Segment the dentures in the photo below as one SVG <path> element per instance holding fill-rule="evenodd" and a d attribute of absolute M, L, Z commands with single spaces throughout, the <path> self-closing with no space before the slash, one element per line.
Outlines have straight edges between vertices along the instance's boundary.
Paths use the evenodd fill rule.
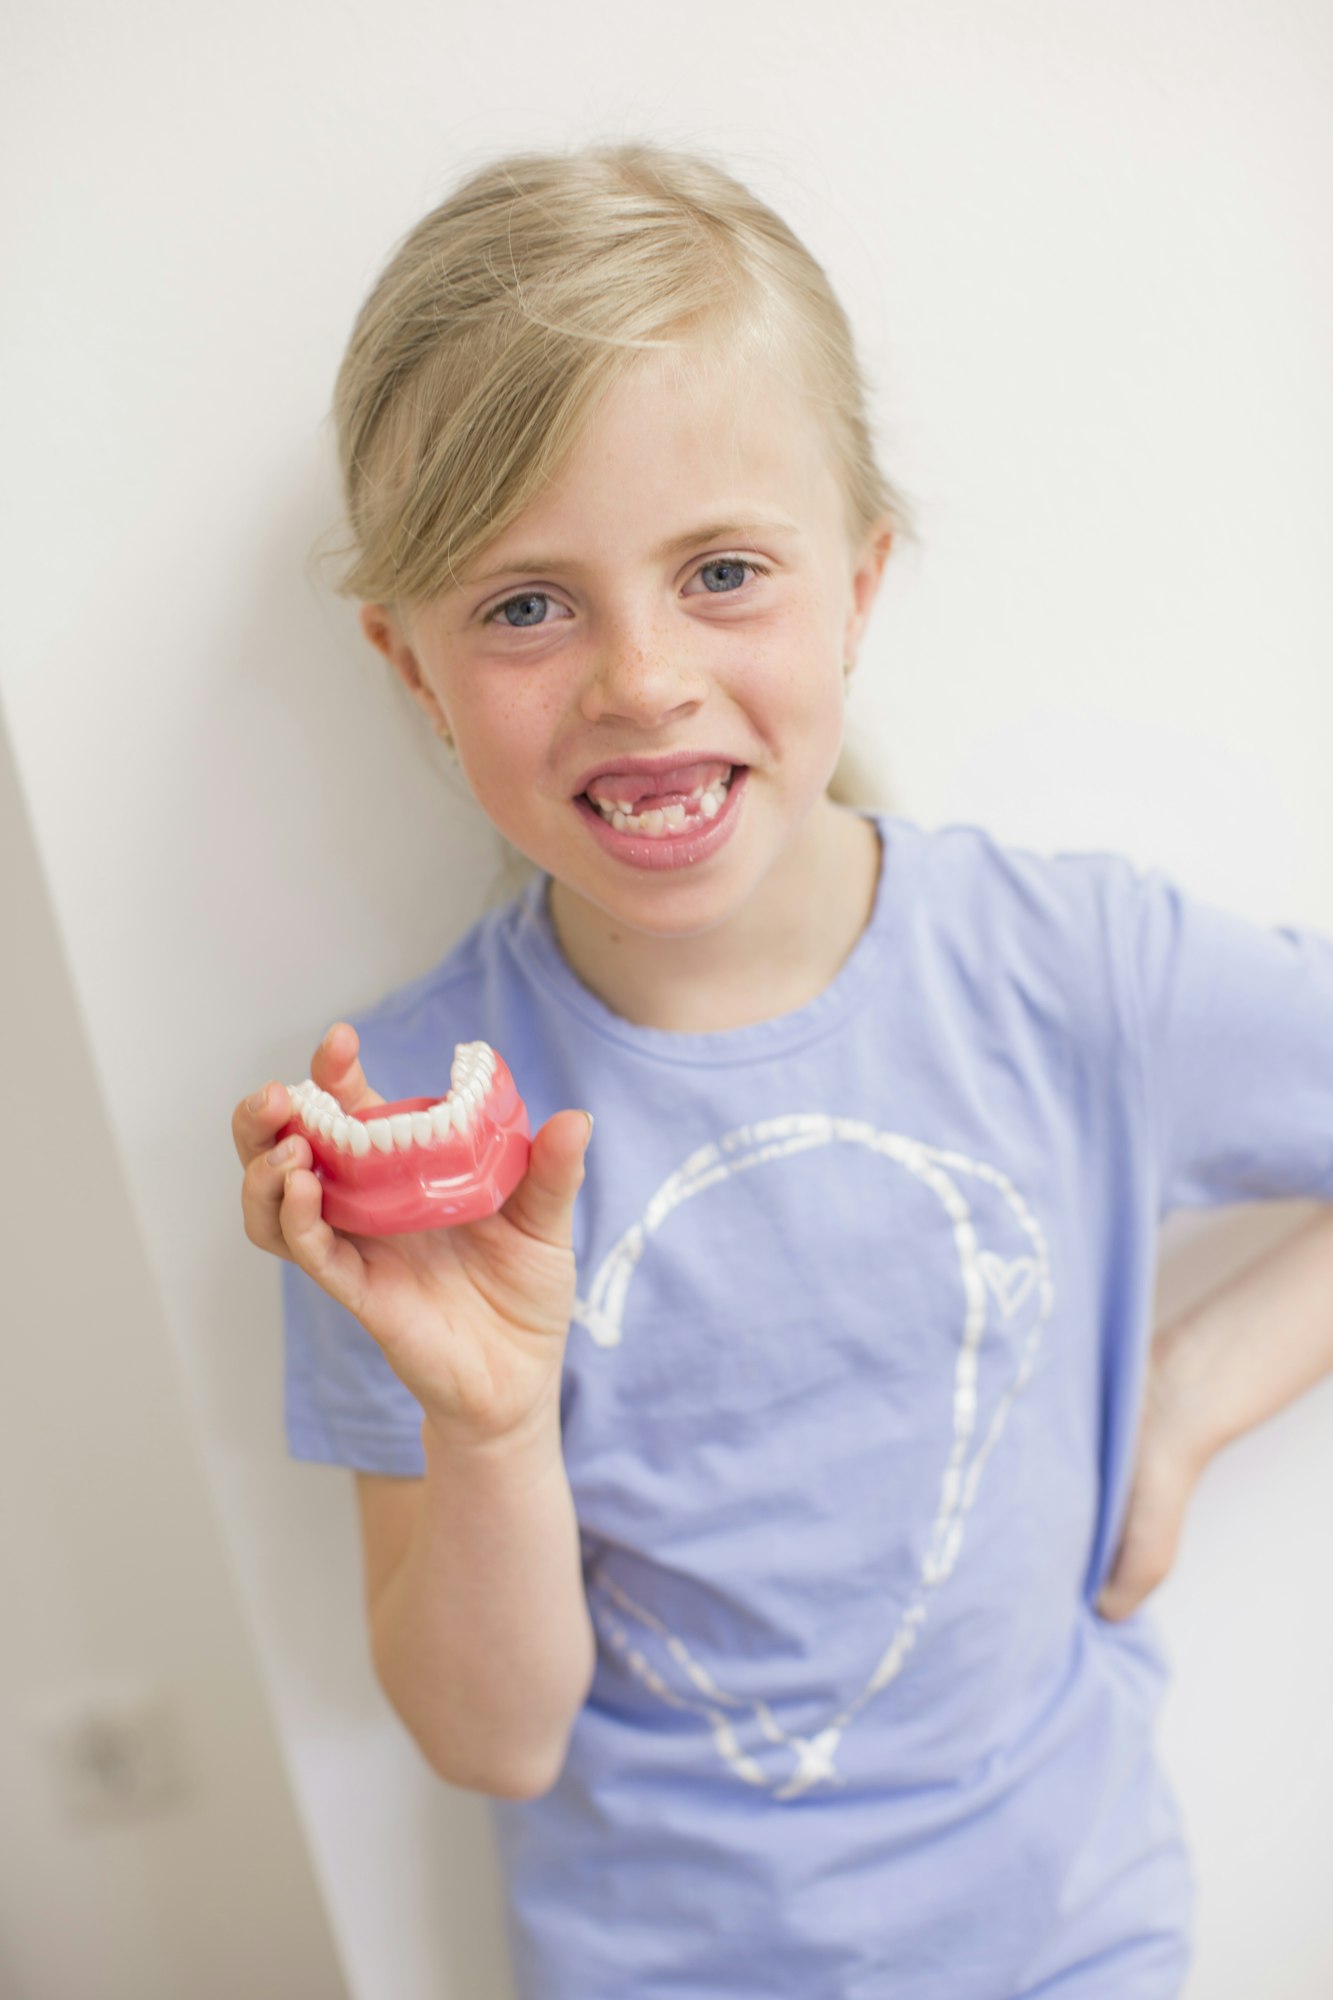
<path fill-rule="evenodd" d="M 369 1235 L 407 1233 L 455 1225 L 496 1213 L 526 1173 L 530 1154 L 530 1128 L 526 1109 L 504 1061 L 483 1041 L 456 1045 L 449 1093 L 443 1098 L 417 1097 L 350 1114 L 309 1078 L 288 1087 L 296 1115 L 279 1130 L 277 1141 L 297 1132 L 311 1145 L 313 1171 L 322 1184 L 322 1218 L 338 1230 Z"/>

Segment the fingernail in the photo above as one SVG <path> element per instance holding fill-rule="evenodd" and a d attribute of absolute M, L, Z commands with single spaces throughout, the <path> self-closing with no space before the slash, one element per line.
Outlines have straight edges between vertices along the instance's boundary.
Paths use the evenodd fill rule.
<path fill-rule="evenodd" d="M 296 1143 L 294 1138 L 289 1138 L 271 1152 L 267 1157 L 270 1164 L 278 1165 L 293 1157 Z"/>
<path fill-rule="evenodd" d="M 258 1113 L 262 1111 L 266 1102 L 268 1093 L 267 1085 L 247 1101 L 247 1107 L 253 1113 Z"/>
<path fill-rule="evenodd" d="M 585 1110 L 584 1114 L 588 1122 L 588 1133 L 585 1142 L 585 1148 L 591 1138 L 594 1125 L 593 1115 Z"/>

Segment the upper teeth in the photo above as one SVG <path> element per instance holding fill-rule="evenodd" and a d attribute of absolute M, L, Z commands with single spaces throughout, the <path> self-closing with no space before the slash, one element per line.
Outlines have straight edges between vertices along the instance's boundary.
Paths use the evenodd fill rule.
<path fill-rule="evenodd" d="M 712 819 L 721 808 L 732 773 L 708 787 L 690 794 L 687 801 L 675 803 L 665 808 L 655 808 L 645 813 L 635 813 L 631 801 L 604 801 L 596 798 L 591 801 L 617 830 L 631 829 L 656 834 L 667 828 L 677 830 L 683 826 L 687 817 L 687 805 L 696 806 L 706 819 Z"/>
<path fill-rule="evenodd" d="M 332 1140 L 338 1151 L 362 1158 L 373 1148 L 386 1154 L 416 1145 L 428 1146 L 467 1132 L 475 1112 L 483 1102 L 495 1075 L 496 1055 L 484 1041 L 457 1045 L 451 1069 L 451 1089 L 448 1095 L 428 1109 L 365 1120 L 345 1114 L 331 1094 L 319 1089 L 310 1078 L 288 1087 L 298 1117 L 307 1130 Z"/>

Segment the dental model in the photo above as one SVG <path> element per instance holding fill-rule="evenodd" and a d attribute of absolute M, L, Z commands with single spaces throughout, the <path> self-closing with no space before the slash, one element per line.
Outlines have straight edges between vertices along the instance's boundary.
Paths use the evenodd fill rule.
<path fill-rule="evenodd" d="M 526 1109 L 505 1063 L 486 1043 L 456 1044 L 450 1075 L 452 1089 L 442 1100 L 418 1096 L 350 1114 L 309 1078 L 288 1087 L 296 1113 L 277 1133 L 277 1142 L 298 1132 L 312 1147 L 312 1169 L 322 1186 L 322 1217 L 335 1229 L 369 1235 L 408 1233 L 455 1225 L 495 1214 L 527 1172 L 530 1152 L 530 1128 Z"/>

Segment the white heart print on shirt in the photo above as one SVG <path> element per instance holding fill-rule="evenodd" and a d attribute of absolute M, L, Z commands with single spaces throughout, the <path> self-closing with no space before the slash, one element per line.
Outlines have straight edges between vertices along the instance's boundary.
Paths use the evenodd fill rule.
<path fill-rule="evenodd" d="M 1022 1256 L 1007 1261 L 994 1252 L 986 1251 L 980 1254 L 977 1261 L 982 1274 L 998 1301 L 1003 1315 L 1008 1319 L 1022 1303 L 1037 1277 L 1037 1265 L 1033 1256 Z"/>
<path fill-rule="evenodd" d="M 633 1335 L 632 1286 L 636 1269 L 656 1234 L 680 1206 L 725 1186 L 731 1177 L 823 1146 L 858 1146 L 905 1169 L 934 1199 L 956 1259 L 964 1306 L 953 1367 L 951 1431 L 926 1549 L 911 1593 L 868 1680 L 853 1699 L 807 1735 L 784 1731 L 767 1702 L 727 1690 L 663 1618 L 635 1601 L 598 1560 L 588 1574 L 588 1606 L 602 1635 L 644 1687 L 668 1706 L 696 1713 L 709 1723 L 717 1754 L 742 1782 L 766 1788 L 777 1801 L 797 1799 L 817 1783 L 842 1785 L 835 1763 L 839 1743 L 860 1714 L 903 1670 L 926 1616 L 930 1597 L 952 1574 L 986 1462 L 1002 1434 L 1012 1405 L 1031 1377 L 1053 1297 L 1046 1241 L 1033 1213 L 1008 1177 L 987 1163 L 855 1119 L 820 1113 L 792 1113 L 737 1128 L 693 1152 L 664 1180 L 600 1262 L 586 1296 L 577 1298 L 572 1319 L 608 1357 Z M 1007 1324 L 1035 1293 L 1035 1313 L 1015 1365 L 979 1442 L 978 1360 L 991 1315 Z M 990 1189 L 1031 1247 L 1024 1255 L 1006 1257 L 979 1244 L 972 1207 L 959 1184 L 970 1177 Z M 736 1726 L 752 1722 L 782 1757 L 774 1774 L 745 1749 Z M 636 1641 L 649 1635 L 679 1671 L 679 1685 L 671 1685 Z"/>

